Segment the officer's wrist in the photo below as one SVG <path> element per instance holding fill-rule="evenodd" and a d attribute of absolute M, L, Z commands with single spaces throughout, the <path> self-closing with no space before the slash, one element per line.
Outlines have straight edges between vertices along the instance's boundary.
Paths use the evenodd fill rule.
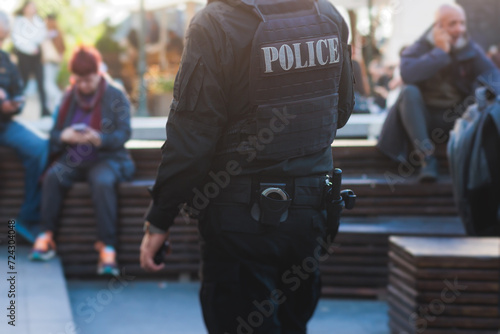
<path fill-rule="evenodd" d="M 154 225 L 152 225 L 149 221 L 145 221 L 143 229 L 144 233 L 155 234 L 166 234 L 167 232 L 167 231 L 157 227 Z"/>
<path fill-rule="evenodd" d="M 170 210 L 166 210 L 154 204 L 153 200 L 145 216 L 145 221 L 150 222 L 150 224 L 165 232 L 169 230 L 170 226 L 174 225 L 174 218 L 178 215 L 178 211 Z"/>

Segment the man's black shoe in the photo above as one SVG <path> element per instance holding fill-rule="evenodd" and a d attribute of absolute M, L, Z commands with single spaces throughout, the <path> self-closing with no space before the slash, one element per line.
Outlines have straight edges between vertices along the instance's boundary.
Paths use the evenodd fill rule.
<path fill-rule="evenodd" d="M 439 175 L 438 168 L 438 162 L 435 156 L 429 156 L 425 158 L 425 159 L 420 171 L 420 173 L 418 177 L 418 181 L 421 183 L 433 183 L 437 181 Z"/>

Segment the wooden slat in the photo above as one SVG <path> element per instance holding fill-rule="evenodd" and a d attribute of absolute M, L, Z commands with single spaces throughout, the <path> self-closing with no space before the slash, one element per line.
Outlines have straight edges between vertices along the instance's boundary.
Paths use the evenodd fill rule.
<path fill-rule="evenodd" d="M 409 333 L 417 333 L 425 329 L 425 333 L 488 333 L 500 329 L 500 246 L 500 238 L 472 238 L 400 237 L 390 237 L 390 255 L 388 296 L 390 324 L 392 330 L 404 330 Z"/>

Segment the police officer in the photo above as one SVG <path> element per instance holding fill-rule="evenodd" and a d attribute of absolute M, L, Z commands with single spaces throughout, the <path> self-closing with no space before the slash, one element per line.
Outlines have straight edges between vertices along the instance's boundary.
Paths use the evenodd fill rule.
<path fill-rule="evenodd" d="M 320 296 L 319 263 L 329 255 L 326 240 L 331 242 L 336 230 L 326 226 L 323 189 L 326 174 L 333 169 L 331 146 L 337 129 L 345 125 L 353 108 L 353 84 L 347 26 L 338 11 L 327 0 L 213 0 L 192 20 L 186 36 L 186 46 L 174 90 L 174 98 L 167 126 L 168 139 L 162 149 L 162 159 L 154 188 L 152 204 L 146 216 L 145 233 L 141 247 L 141 266 L 148 271 L 159 271 L 165 264 L 155 264 L 154 255 L 168 237 L 168 231 L 183 204 L 188 203 L 188 211 L 199 216 L 202 262 L 202 283 L 200 297 L 205 323 L 210 333 L 304 333 Z"/>
<path fill-rule="evenodd" d="M 35 132 L 12 118 L 21 112 L 24 104 L 23 89 L 23 82 L 16 66 L 11 62 L 9 54 L 0 50 L 0 146 L 5 146 L 15 150 L 21 159 L 25 169 L 25 199 L 16 221 L 16 232 L 30 242 L 34 242 L 39 227 L 41 191 L 39 181 L 47 162 L 48 152 L 48 146 L 47 139 L 42 134 Z M 0 11 L 0 49 L 10 32 L 8 15 Z"/>

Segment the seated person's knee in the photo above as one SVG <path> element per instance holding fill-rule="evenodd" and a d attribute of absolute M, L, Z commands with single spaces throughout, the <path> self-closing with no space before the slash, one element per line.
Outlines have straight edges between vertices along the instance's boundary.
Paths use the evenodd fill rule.
<path fill-rule="evenodd" d="M 92 187 L 96 189 L 105 189 L 114 188 L 117 181 L 116 177 L 111 173 L 96 173 L 89 178 L 89 181 Z"/>
<path fill-rule="evenodd" d="M 43 179 L 43 185 L 46 186 L 54 185 L 55 184 L 67 187 L 70 187 L 72 183 L 68 175 L 71 171 L 69 167 L 63 164 L 57 162 L 51 166 L 47 171 Z"/>
<path fill-rule="evenodd" d="M 415 85 L 404 85 L 402 88 L 401 93 L 402 97 L 409 99 L 422 99 L 422 95 L 419 87 Z"/>

